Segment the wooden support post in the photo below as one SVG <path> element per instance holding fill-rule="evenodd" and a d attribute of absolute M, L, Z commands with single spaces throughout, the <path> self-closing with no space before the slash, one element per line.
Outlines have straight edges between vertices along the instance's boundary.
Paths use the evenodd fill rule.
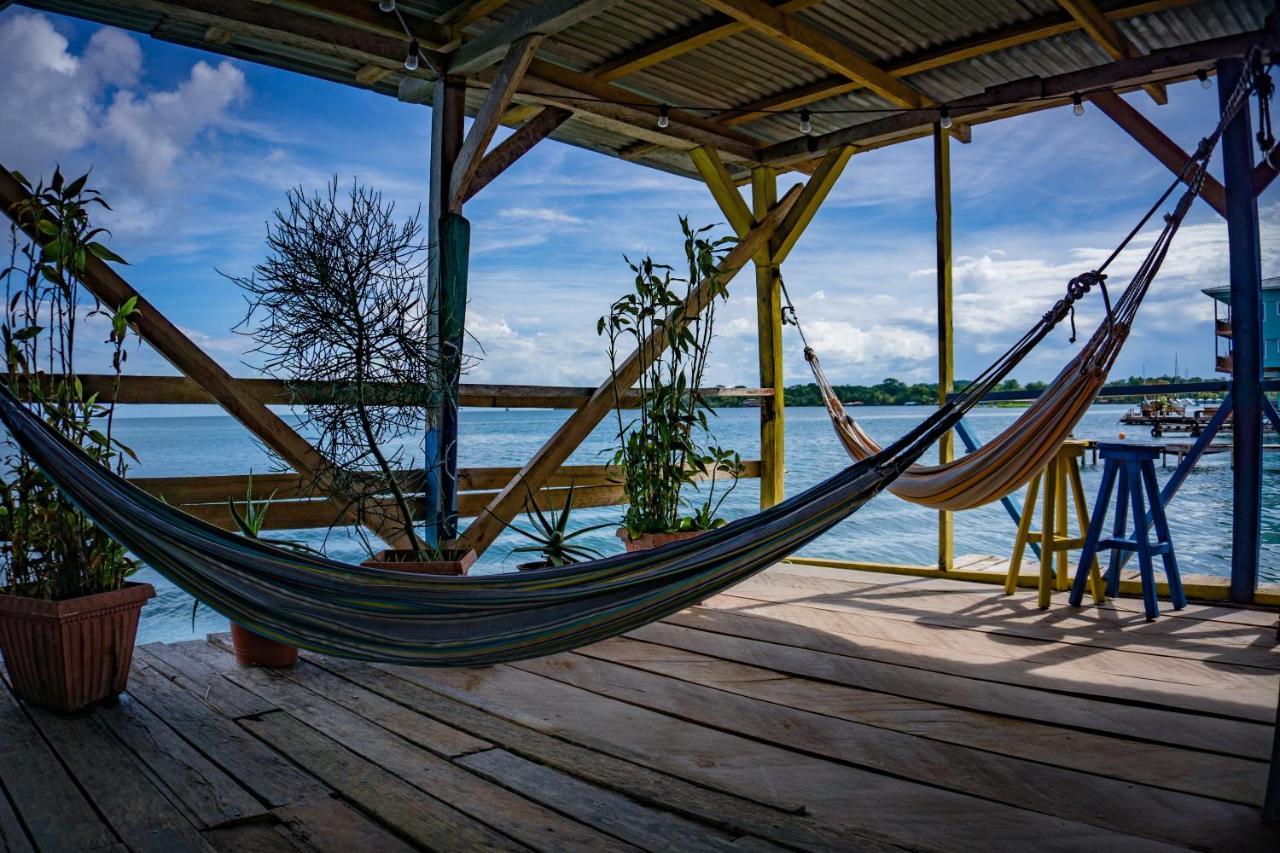
<path fill-rule="evenodd" d="M 617 371 L 596 388 L 589 399 L 571 415 L 491 502 L 460 538 L 459 545 L 482 552 L 495 540 L 507 522 L 523 508 L 530 491 L 536 492 L 563 463 L 577 446 L 608 413 L 614 404 L 614 387 L 632 388 L 641 373 L 666 348 L 666 335 L 660 335 L 655 339 L 647 340 L 620 365 Z M 798 186 L 784 196 L 771 212 L 727 254 L 718 267 L 721 280 L 727 282 L 767 243 L 799 196 Z M 691 318 L 701 313 L 712 297 L 703 282 L 694 289 L 686 303 L 686 317 Z"/>
<path fill-rule="evenodd" d="M 760 506 L 767 509 L 783 499 L 785 471 L 784 397 L 780 269 L 774 258 L 772 241 L 755 254 L 759 373 L 761 387 L 773 389 L 773 397 L 763 401 L 760 410 L 760 457 L 761 461 Z M 777 193 L 777 172 L 772 167 L 758 167 L 752 170 L 752 204 L 754 217 L 761 220 L 775 204 Z"/>
<path fill-rule="evenodd" d="M 936 225 L 936 267 L 938 366 L 938 405 L 945 403 L 954 386 L 954 362 L 952 276 L 952 223 L 950 161 L 950 132 L 939 123 L 935 123 L 933 136 Z M 938 568 L 944 572 L 954 569 L 954 514 L 944 510 L 939 512 L 938 547 Z M 939 462 L 946 464 L 954 459 L 954 432 L 948 431 L 939 439 Z"/>
<path fill-rule="evenodd" d="M 1260 559 L 1262 443 L 1261 373 L 1262 363 L 1262 307 L 1260 241 L 1257 203 L 1253 188 L 1253 140 L 1248 103 L 1225 128 L 1221 143 L 1225 180 L 1230 270 L 1233 368 L 1231 393 L 1234 409 L 1233 464 L 1233 522 L 1231 596 L 1234 603 L 1247 604 L 1253 601 Z M 1244 71 L 1242 60 L 1229 59 L 1218 62 L 1218 87 L 1220 103 L 1224 108 Z"/>
<path fill-rule="evenodd" d="M 450 243 L 446 241 L 446 218 L 462 216 L 449 211 L 454 166 L 462 143 L 465 96 L 465 79 L 454 76 L 443 76 L 435 85 L 432 113 L 428 234 L 429 244 L 428 293 L 429 317 L 428 336 L 444 366 L 462 351 L 462 323 L 465 313 L 465 272 L 448 265 L 458 254 L 448 252 Z M 428 408 L 424 447 L 425 479 L 425 539 L 434 546 L 452 539 L 456 534 L 457 417 L 458 413 L 457 387 L 455 378 L 449 387 L 444 389 L 438 404 Z M 449 233 L 456 240 L 463 225 L 455 222 Z"/>
<path fill-rule="evenodd" d="M 1119 95 L 1109 91 L 1101 91 L 1089 95 L 1089 100 L 1176 175 L 1182 174 L 1190 156 L 1170 139 L 1157 127 Z M 1225 192 L 1220 182 L 1211 175 L 1206 175 L 1200 194 L 1204 201 L 1225 217 L 1226 213 Z"/>

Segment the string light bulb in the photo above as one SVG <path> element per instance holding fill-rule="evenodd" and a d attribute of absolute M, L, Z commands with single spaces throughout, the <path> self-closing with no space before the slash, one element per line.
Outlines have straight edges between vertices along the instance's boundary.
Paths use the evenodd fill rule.
<path fill-rule="evenodd" d="M 1073 111 L 1076 116 L 1083 116 L 1085 111 L 1082 96 L 1078 93 L 1072 94 Z"/>
<path fill-rule="evenodd" d="M 408 71 L 416 71 L 419 67 L 419 60 L 420 46 L 418 40 L 410 40 L 408 51 L 404 63 L 404 68 Z"/>
<path fill-rule="evenodd" d="M 394 12 L 396 8 L 396 4 L 395 0 L 379 0 L 379 8 L 381 12 L 388 13 Z"/>
<path fill-rule="evenodd" d="M 954 125 L 948 107 L 944 105 L 939 108 L 939 126 L 944 129 L 949 129 Z"/>
<path fill-rule="evenodd" d="M 1196 75 L 1200 82 L 1201 87 L 1207 90 L 1211 88 L 1212 84 L 1205 70 L 1201 69 L 1196 72 Z"/>
<path fill-rule="evenodd" d="M 799 115 L 799 131 L 803 134 L 811 134 L 813 129 L 811 122 L 811 112 L 807 109 L 801 109 Z"/>
<path fill-rule="evenodd" d="M 669 127 L 669 109 L 667 105 L 664 104 L 659 106 L 659 111 L 657 121 L 657 127 L 661 129 L 665 129 Z"/>

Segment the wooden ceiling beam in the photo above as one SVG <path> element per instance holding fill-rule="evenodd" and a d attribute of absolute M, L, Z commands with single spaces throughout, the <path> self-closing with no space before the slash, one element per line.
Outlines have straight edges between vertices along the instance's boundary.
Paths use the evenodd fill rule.
<path fill-rule="evenodd" d="M 364 0 L 271 0 L 259 5 L 269 5 L 310 15 L 334 22 L 394 37 L 406 41 L 414 37 L 425 47 L 438 49 L 452 40 L 453 34 L 450 28 L 433 21 L 402 13 L 412 35 L 406 35 L 396 14 L 381 12 L 375 3 Z"/>
<path fill-rule="evenodd" d="M 521 157 L 572 117 L 571 111 L 553 107 L 546 107 L 511 134 L 484 157 L 466 188 L 463 203 L 470 199 Z"/>
<path fill-rule="evenodd" d="M 448 64 L 448 74 L 466 75 L 490 67 L 504 56 L 512 44 L 531 35 L 553 35 L 601 12 L 616 4 L 621 0 L 543 0 L 539 4 L 521 11 L 462 45 L 451 55 Z"/>
<path fill-rule="evenodd" d="M 1064 12 L 1046 16 L 913 55 L 885 64 L 886 71 L 895 77 L 904 77 L 1018 46 L 1050 38 L 1082 29 L 1079 22 Z M 863 88 L 860 84 L 853 82 L 842 76 L 833 76 L 804 86 L 782 92 L 712 116 L 712 120 L 727 126 L 734 126 L 767 117 L 770 111 L 793 109 Z M 1104 13 L 1108 20 L 1116 21 L 1187 5 L 1196 0 L 1145 0 L 1137 3 L 1112 9 Z"/>
<path fill-rule="evenodd" d="M 509 2 L 509 0 L 466 0 L 436 18 L 436 23 L 459 30 L 471 25 L 487 17 Z"/>
<path fill-rule="evenodd" d="M 953 119 L 967 124 L 980 123 L 1020 112 L 1030 112 L 1069 102 L 1073 93 L 1106 89 L 1121 90 L 1139 87 L 1151 82 L 1171 82 L 1186 79 L 1220 59 L 1243 55 L 1261 37 L 1259 32 L 1245 33 L 1164 49 L 1139 57 L 1045 78 L 1031 78 L 991 87 L 983 93 L 948 103 Z M 925 113 L 902 112 L 818 136 L 801 136 L 765 147 L 758 154 L 768 164 L 783 164 L 805 160 L 839 145 L 853 144 L 859 149 L 893 142 L 930 132 L 934 117 Z"/>
<path fill-rule="evenodd" d="M 1104 14 L 1092 0 L 1057 0 L 1058 4 L 1077 21 L 1094 42 L 1100 46 L 1112 60 L 1130 59 L 1139 56 L 1140 52 L 1118 28 L 1114 22 Z M 1167 93 L 1164 87 L 1157 84 L 1149 84 L 1144 88 L 1157 104 L 1167 104 Z"/>
<path fill-rule="evenodd" d="M 877 66 L 846 45 L 817 28 L 793 16 L 785 14 L 762 0 L 699 0 L 706 5 L 745 24 L 750 28 L 769 37 L 812 62 L 844 75 L 870 89 L 892 103 L 908 108 L 920 108 L 931 102 L 919 92 Z"/>
<path fill-rule="evenodd" d="M 1187 153 L 1137 110 L 1120 96 L 1111 92 L 1097 92 L 1087 98 L 1174 174 L 1181 175 L 1190 157 Z M 1206 175 L 1200 192 L 1202 199 L 1225 218 L 1227 214 L 1225 192 L 1223 185 L 1211 175 Z"/>
<path fill-rule="evenodd" d="M 591 73 L 596 79 L 607 82 L 619 79 L 749 29 L 745 23 L 717 13 L 707 18 L 667 34 L 598 66 Z M 822 0 L 769 0 L 769 5 L 784 13 L 793 13 L 817 4 Z"/>
<path fill-rule="evenodd" d="M 458 211 L 467 197 L 470 185 L 494 135 L 522 80 L 529 65 L 544 37 L 538 33 L 526 37 L 514 44 L 507 53 L 466 135 L 453 165 L 449 197 L 450 210 Z"/>

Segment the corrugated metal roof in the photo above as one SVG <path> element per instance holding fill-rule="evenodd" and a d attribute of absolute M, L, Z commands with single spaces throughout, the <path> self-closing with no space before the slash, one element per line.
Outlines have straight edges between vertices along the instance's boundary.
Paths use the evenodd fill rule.
<path fill-rule="evenodd" d="M 820 0 L 794 13 L 796 19 L 842 42 L 864 58 L 888 68 L 1015 28 L 1071 21 L 1055 0 Z M 842 81 L 836 71 L 750 28 L 642 69 L 611 84 L 619 101 L 646 99 L 678 106 L 696 106 L 707 116 L 831 80 Z M 351 84 L 364 62 L 349 52 L 318 44 L 315 50 L 288 44 L 257 28 L 230 26 L 232 41 L 218 46 L 205 41 L 208 13 L 235 17 L 234 5 L 168 0 L 36 0 L 29 5 L 156 35 L 160 38 Z M 625 0 L 546 39 L 539 57 L 586 76 L 603 65 L 694 27 L 730 20 L 687 0 Z M 1064 74 L 1110 62 L 1108 54 L 1080 29 L 909 74 L 901 79 L 934 101 L 947 102 L 983 93 L 987 88 L 1028 78 Z M 1142 53 L 1260 29 L 1271 4 L 1268 0 L 1157 0 L 1143 5 L 1159 10 L 1115 19 L 1118 29 Z M 581 113 L 553 135 L 564 142 L 611 154 L 627 153 L 628 158 L 666 171 L 693 172 L 681 150 L 651 146 L 625 126 Z M 893 105 L 865 88 L 811 102 L 815 134 L 837 131 L 883 117 Z M 767 144 L 796 139 L 798 132 L 794 113 L 758 117 L 725 130 Z M 422 26 L 460 4 L 453 0 L 402 0 L 398 6 L 412 25 Z M 540 0 L 510 0 L 466 28 L 470 38 L 537 5 Z M 406 74 L 383 56 L 367 60 L 392 72 L 370 88 L 393 95 Z M 315 3 L 318 16 L 342 11 L 342 0 Z M 1105 11 L 1134 7 L 1137 0 L 1098 2 Z M 307 0 L 275 0 L 293 13 L 306 8 Z M 347 0 L 359 12 L 369 16 L 371 1 Z M 477 90 L 467 100 L 473 112 L 483 96 Z"/>

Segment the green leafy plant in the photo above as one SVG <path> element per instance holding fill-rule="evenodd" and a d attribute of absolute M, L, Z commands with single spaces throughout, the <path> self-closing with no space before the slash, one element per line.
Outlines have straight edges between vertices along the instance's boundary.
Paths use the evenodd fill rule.
<path fill-rule="evenodd" d="M 715 414 L 700 391 L 714 331 L 717 304 L 727 298 L 727 290 L 717 265 L 733 238 L 713 239 L 707 236 L 711 226 L 692 229 L 686 217 L 680 217 L 686 264 L 685 276 L 676 276 L 672 268 L 647 257 L 636 264 L 627 259 L 635 289 L 612 304 L 608 314 L 598 320 L 597 333 L 607 338 L 609 359 L 616 373 L 630 349 L 654 356 L 633 389 L 613 388 L 618 444 L 611 461 L 621 469 L 628 504 L 622 523 L 634 539 L 642 534 L 709 529 L 717 524 L 716 514 L 742 471 L 738 454 L 719 448 L 702 448 L 712 440 L 708 414 Z M 688 505 L 684 489 L 707 477 L 712 481 L 706 500 L 691 514 L 682 514 Z M 699 286 L 705 289 L 702 312 L 685 309 Z M 715 500 L 716 476 L 730 476 L 731 485 Z M 628 409 L 623 394 L 630 389 L 639 395 L 639 409 Z"/>
<path fill-rule="evenodd" d="M 529 524 L 529 530 L 504 521 L 507 528 L 536 544 L 515 547 L 509 553 L 540 554 L 547 565 L 551 567 L 563 566 L 584 560 L 597 559 L 603 556 L 595 549 L 573 541 L 584 534 L 608 527 L 613 527 L 613 523 L 605 523 L 569 531 L 569 523 L 574 501 L 574 484 L 570 482 L 564 504 L 558 512 L 552 510 L 549 516 L 543 512 L 530 490 L 525 507 L 525 514 Z"/>
<path fill-rule="evenodd" d="M 34 183 L 16 172 L 15 177 L 31 196 L 8 211 L 12 220 L 10 257 L 3 273 L 5 299 L 0 344 L 4 349 L 6 386 L 49 424 L 97 462 L 123 476 L 135 454 L 114 435 L 114 404 L 102 404 L 97 393 L 87 393 L 77 370 L 77 334 L 82 323 L 98 317 L 107 319 L 114 401 L 139 312 L 135 296 L 112 312 L 88 293 L 84 276 L 91 257 L 120 264 L 125 262 L 99 240 L 107 231 L 91 223 L 93 208 L 111 209 L 99 193 L 87 186 L 88 174 L 68 181 L 57 168 L 49 182 Z M 125 550 L 69 503 L 10 437 L 0 443 L 0 590 L 25 596 L 58 600 L 117 590 L 138 565 Z"/>

